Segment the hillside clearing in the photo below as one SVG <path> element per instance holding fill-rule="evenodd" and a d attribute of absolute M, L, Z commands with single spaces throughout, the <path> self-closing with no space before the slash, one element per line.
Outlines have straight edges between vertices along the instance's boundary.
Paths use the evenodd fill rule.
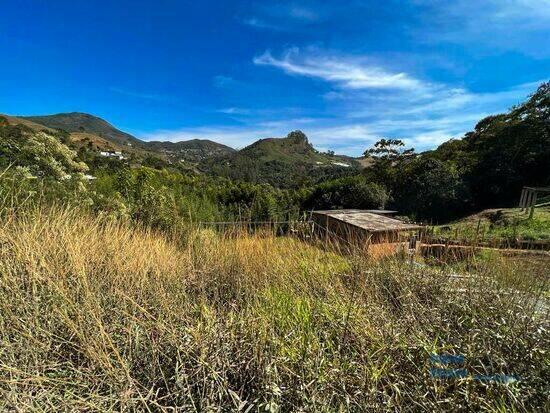
<path fill-rule="evenodd" d="M 550 206 L 536 207 L 533 219 L 529 219 L 529 214 L 521 211 L 519 208 L 508 208 L 488 209 L 460 220 L 452 224 L 441 227 L 440 230 L 442 234 L 446 233 L 451 234 L 457 238 L 465 238 L 473 239 L 477 236 L 478 240 L 505 239 L 536 240 L 550 240 Z"/>

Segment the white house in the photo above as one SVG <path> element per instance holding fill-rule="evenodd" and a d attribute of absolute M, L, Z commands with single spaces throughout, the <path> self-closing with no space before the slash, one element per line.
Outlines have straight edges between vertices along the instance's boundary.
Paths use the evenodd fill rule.
<path fill-rule="evenodd" d="M 112 157 L 117 158 L 120 160 L 121 160 L 125 159 L 121 151 L 100 151 L 100 155 L 106 157 Z"/>

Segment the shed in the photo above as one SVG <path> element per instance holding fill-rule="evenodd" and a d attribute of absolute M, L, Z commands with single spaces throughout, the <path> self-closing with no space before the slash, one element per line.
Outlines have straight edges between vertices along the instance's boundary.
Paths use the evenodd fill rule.
<path fill-rule="evenodd" d="M 341 209 L 343 210 L 320 210 L 312 212 L 312 220 L 315 224 L 316 233 L 321 234 L 329 238 L 333 238 L 355 244 L 391 242 L 399 242 L 401 233 L 410 233 L 418 231 L 424 228 L 422 225 L 406 223 L 400 220 L 386 216 L 385 214 L 369 212 L 373 210 Z"/>

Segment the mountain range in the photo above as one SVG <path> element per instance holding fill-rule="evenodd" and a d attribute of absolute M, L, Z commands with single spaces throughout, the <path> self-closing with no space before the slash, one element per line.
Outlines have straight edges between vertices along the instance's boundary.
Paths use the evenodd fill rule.
<path fill-rule="evenodd" d="M 6 116 L 9 122 L 14 124 L 21 123 L 33 129 L 61 130 L 67 132 L 73 145 L 97 151 L 119 151 L 137 159 L 155 157 L 175 165 L 181 164 L 192 166 L 195 170 L 232 178 L 260 183 L 264 182 L 283 187 L 302 183 L 304 180 L 317 181 L 328 177 L 344 175 L 361 167 L 360 159 L 317 151 L 309 142 L 305 134 L 299 131 L 290 132 L 287 137 L 261 139 L 240 150 L 209 140 L 195 139 L 177 142 L 163 141 L 145 141 L 120 130 L 105 120 L 86 113 L 72 112 L 41 116 Z"/>

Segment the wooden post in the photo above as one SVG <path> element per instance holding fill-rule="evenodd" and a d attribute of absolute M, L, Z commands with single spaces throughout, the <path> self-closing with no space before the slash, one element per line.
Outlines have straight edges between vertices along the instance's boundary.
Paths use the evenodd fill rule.
<path fill-rule="evenodd" d="M 479 218 L 478 221 L 476 231 L 474 243 L 475 246 L 477 246 L 479 234 L 481 223 L 481 218 Z"/>
<path fill-rule="evenodd" d="M 527 191 L 527 194 L 525 198 L 525 206 L 523 210 L 526 212 L 528 212 L 531 205 L 531 200 L 533 197 L 533 193 L 529 188 Z"/>
<path fill-rule="evenodd" d="M 537 193 L 536 191 L 532 191 L 534 192 L 533 194 L 531 207 L 529 215 L 529 219 L 532 219 L 534 214 L 535 207 L 537 200 Z"/>
<path fill-rule="evenodd" d="M 533 192 L 530 188 L 528 191 L 528 196 L 525 205 L 525 210 L 526 214 L 528 212 L 530 207 L 532 203 L 534 193 Z"/>
<path fill-rule="evenodd" d="M 526 203 L 527 193 L 527 189 L 523 188 L 521 193 L 519 207 L 520 207 L 520 211 L 523 211 L 525 207 Z"/>
<path fill-rule="evenodd" d="M 525 188 L 523 188 L 521 192 L 519 203 L 519 206 L 520 210 L 522 209 L 523 205 L 524 198 L 525 194 Z"/>
<path fill-rule="evenodd" d="M 329 218 L 327 214 L 325 217 L 325 249 L 328 245 L 328 236 Z"/>

